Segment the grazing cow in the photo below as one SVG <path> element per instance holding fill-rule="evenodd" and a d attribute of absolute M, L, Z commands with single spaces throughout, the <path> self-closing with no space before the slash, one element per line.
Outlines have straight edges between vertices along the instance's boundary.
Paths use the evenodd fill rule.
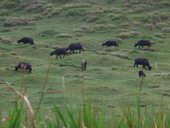
<path fill-rule="evenodd" d="M 70 50 L 70 55 L 72 52 L 73 54 L 75 50 L 79 50 L 79 53 L 81 53 L 81 51 L 84 51 L 83 46 L 79 43 L 73 43 L 69 45 L 67 49 L 68 50 Z"/>
<path fill-rule="evenodd" d="M 144 48 L 142 47 L 147 46 L 149 47 L 147 48 L 151 47 L 151 42 L 148 40 L 141 40 L 139 41 L 133 46 L 136 47 L 138 46 L 138 49 L 140 49 L 140 47 Z"/>
<path fill-rule="evenodd" d="M 28 63 L 24 62 L 20 62 L 20 64 L 19 62 L 17 66 L 15 66 L 15 70 L 16 72 L 19 68 L 22 73 L 24 70 L 28 70 L 28 73 L 31 73 L 32 71 L 32 65 Z"/>
<path fill-rule="evenodd" d="M 23 44 L 29 44 L 33 45 L 34 43 L 33 38 L 28 37 L 24 37 L 22 38 L 16 42 L 19 43 L 23 42 Z"/>
<path fill-rule="evenodd" d="M 144 72 L 141 70 L 138 72 L 140 78 L 141 77 L 145 77 L 146 76 Z"/>
<path fill-rule="evenodd" d="M 108 40 L 110 41 L 107 41 L 101 45 L 104 46 L 106 45 L 107 47 L 114 46 L 116 47 L 114 48 L 119 47 L 116 41 Z"/>
<path fill-rule="evenodd" d="M 87 62 L 85 59 L 82 59 L 80 65 L 81 63 L 81 67 L 82 71 L 85 71 L 86 70 Z"/>
<path fill-rule="evenodd" d="M 142 66 L 142 70 L 143 68 L 146 69 L 146 65 L 150 71 L 152 68 L 149 63 L 149 61 L 145 58 L 138 58 L 136 59 L 135 60 L 134 67 L 138 67 L 138 65 L 142 65 L 143 67 Z"/>
<path fill-rule="evenodd" d="M 62 54 L 64 59 L 65 55 L 67 55 L 68 57 L 67 48 L 57 48 L 57 49 L 51 52 L 50 55 L 50 56 L 55 55 L 56 55 L 56 58 L 58 58 L 58 55 L 61 59 L 63 57 L 61 56 Z"/>

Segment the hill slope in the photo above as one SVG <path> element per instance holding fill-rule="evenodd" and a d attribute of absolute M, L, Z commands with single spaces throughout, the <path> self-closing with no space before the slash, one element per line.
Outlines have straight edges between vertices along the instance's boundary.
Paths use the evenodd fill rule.
<path fill-rule="evenodd" d="M 75 1 L 69 0 L 64 2 L 60 1 L 56 2 L 51 0 L 18 0 L 14 1 L 10 0 L 4 0 L 0 2 L 0 61 L 0 81 L 2 85 L 6 81 L 12 84 L 15 88 L 19 89 L 23 85 L 27 88 L 27 92 L 35 108 L 40 97 L 47 73 L 47 71 L 50 63 L 52 67 L 49 72 L 46 92 L 43 103 L 42 111 L 56 104 L 61 106 L 63 102 L 63 94 L 59 91 L 63 89 L 63 75 L 65 79 L 66 93 L 66 99 L 69 104 L 77 106 L 81 105 L 81 95 L 82 73 L 80 69 L 80 60 L 83 58 L 87 59 L 88 65 L 86 74 L 87 76 L 85 83 L 87 87 L 87 96 L 97 108 L 103 107 L 113 111 L 117 111 L 121 109 L 120 107 L 127 102 L 133 105 L 140 81 L 137 74 L 140 68 L 133 68 L 134 59 L 137 57 L 147 57 L 153 67 L 153 71 L 145 71 L 146 75 L 144 81 L 142 97 L 143 97 L 142 103 L 148 105 L 153 105 L 158 106 L 161 100 L 161 96 L 163 93 L 166 104 L 170 104 L 168 100 L 170 93 L 169 87 L 170 68 L 170 56 L 169 58 L 170 48 L 169 42 L 170 40 L 170 4 L 169 0 L 156 0 L 151 2 L 147 1 L 134 0 L 128 1 L 121 0 L 107 1 L 102 0 L 98 1 L 92 0 Z M 57 47 L 65 47 L 74 42 L 81 42 L 86 50 L 84 53 L 71 55 L 62 59 L 56 59 L 49 56 L 50 52 Z M 12 93 L 7 91 L 2 87 L 0 87 L 0 110 L 10 109 L 14 99 Z M 14 71 L 14 66 L 20 61 L 25 61 L 30 62 L 33 66 L 33 73 L 29 75 L 20 73 Z M 138 50 L 133 47 L 136 42 L 141 39 L 147 39 L 152 41 L 152 49 Z M 23 45 L 17 44 L 17 40 L 24 36 L 33 37 L 37 46 Z M 101 47 L 101 44 L 107 40 L 113 40 L 117 40 L 119 44 L 119 49 Z"/>

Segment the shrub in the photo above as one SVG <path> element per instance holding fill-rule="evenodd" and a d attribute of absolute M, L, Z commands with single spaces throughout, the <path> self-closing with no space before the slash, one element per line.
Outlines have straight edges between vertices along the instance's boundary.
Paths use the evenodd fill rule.
<path fill-rule="evenodd" d="M 38 4 L 31 4 L 25 7 L 24 10 L 25 11 L 30 12 L 37 11 L 41 11 L 42 10 L 42 6 L 41 5 L 37 3 Z"/>
<path fill-rule="evenodd" d="M 7 44 L 11 44 L 11 40 L 3 36 L 0 36 L 0 42 L 3 43 Z"/>
<path fill-rule="evenodd" d="M 7 27 L 13 26 L 24 25 L 33 25 L 34 23 L 34 21 L 30 18 L 11 18 L 4 21 L 4 26 Z"/>
<path fill-rule="evenodd" d="M 72 38 L 73 36 L 71 34 L 67 33 L 58 33 L 60 34 L 56 35 L 56 37 L 63 38 Z"/>
<path fill-rule="evenodd" d="M 125 39 L 133 37 L 139 35 L 140 33 L 135 31 L 132 31 L 128 32 L 122 32 L 116 35 L 118 37 L 122 39 Z"/>
<path fill-rule="evenodd" d="M 168 25 L 165 23 L 157 23 L 155 26 L 156 28 L 161 29 L 166 27 Z"/>
<path fill-rule="evenodd" d="M 164 27 L 164 29 L 163 27 L 161 31 L 166 33 L 170 33 L 170 27 Z"/>
<path fill-rule="evenodd" d="M 77 8 L 69 10 L 67 14 L 65 15 L 70 16 L 82 16 L 86 14 L 87 14 L 87 10 L 82 8 Z"/>
<path fill-rule="evenodd" d="M 88 13 L 87 18 L 85 18 L 86 21 L 92 23 L 90 22 L 94 22 L 100 18 L 94 14 L 89 14 Z"/>
<path fill-rule="evenodd" d="M 54 30 L 48 29 L 50 30 L 45 30 L 39 33 L 39 35 L 44 36 L 42 37 L 47 36 L 53 36 L 57 34 L 58 32 Z"/>
<path fill-rule="evenodd" d="M 3 9 L 1 10 L 0 11 L 0 16 L 4 16 L 8 15 L 8 10 L 7 9 Z"/>
<path fill-rule="evenodd" d="M 148 16 L 147 17 L 146 21 L 147 19 L 147 23 L 151 23 L 155 25 L 156 24 L 162 21 L 165 21 L 169 19 L 170 17 L 168 14 L 164 13 L 154 12 L 156 13 L 151 14 Z"/>
<path fill-rule="evenodd" d="M 7 1 L 2 4 L 2 8 L 6 9 L 10 9 L 15 8 L 19 5 L 17 5 L 19 2 L 19 0 L 11 1 L 12 0 L 8 1 L 10 0 Z"/>
<path fill-rule="evenodd" d="M 140 13 L 148 11 L 152 8 L 151 7 L 146 5 L 137 5 L 139 6 L 134 6 L 134 8 L 128 11 L 131 13 Z"/>

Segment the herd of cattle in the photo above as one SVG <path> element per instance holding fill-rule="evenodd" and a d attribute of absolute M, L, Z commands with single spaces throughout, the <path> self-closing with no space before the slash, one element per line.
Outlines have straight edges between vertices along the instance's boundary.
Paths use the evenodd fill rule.
<path fill-rule="evenodd" d="M 81 43 L 72 43 L 67 47 L 61 48 L 57 48 L 49 54 L 51 55 L 49 56 L 56 55 L 56 58 L 61 57 L 59 58 L 64 58 L 66 54 L 67 55 L 74 54 L 76 50 L 78 50 L 80 54 L 82 50 L 83 51 L 84 51 L 83 47 Z M 148 59 L 144 58 L 136 58 L 134 63 L 134 67 L 138 67 L 138 65 L 142 65 L 142 69 L 146 69 L 151 70 L 152 68 L 152 67 L 149 62 Z M 25 70 L 27 70 L 29 74 L 30 73 L 32 72 L 32 65 L 30 63 L 22 62 L 18 62 L 20 63 L 16 66 L 15 67 L 16 72 L 19 68 L 22 73 Z M 138 49 L 145 47 L 143 46 L 151 47 L 151 42 L 148 40 L 141 40 L 136 43 L 135 43 L 134 47 L 138 47 Z M 19 40 L 18 41 L 17 43 L 29 44 L 33 45 L 35 44 L 33 38 L 28 37 L 24 37 Z M 104 46 L 106 45 L 108 47 L 114 46 L 115 48 L 118 47 L 119 47 L 117 42 L 112 40 L 108 40 L 101 45 Z M 82 59 L 81 62 L 80 61 L 82 71 L 86 70 L 87 62 L 85 59 Z M 140 77 L 145 77 L 145 73 L 141 70 L 138 72 L 139 76 Z"/>

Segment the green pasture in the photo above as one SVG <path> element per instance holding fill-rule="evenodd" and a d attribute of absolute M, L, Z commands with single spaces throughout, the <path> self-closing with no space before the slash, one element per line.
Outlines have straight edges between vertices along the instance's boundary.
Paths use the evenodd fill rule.
<path fill-rule="evenodd" d="M 65 103 L 76 108 L 82 105 L 82 86 L 83 74 L 80 68 L 80 60 L 84 58 L 88 61 L 87 70 L 85 76 L 86 94 L 87 98 L 97 110 L 103 108 L 109 113 L 114 112 L 118 115 L 122 112 L 122 107 L 128 104 L 135 108 L 136 105 L 137 95 L 139 91 L 140 78 L 138 76 L 138 71 L 142 68 L 133 68 L 134 59 L 138 57 L 144 57 L 148 59 L 153 67 L 152 71 L 145 70 L 146 78 L 144 78 L 141 103 L 147 107 L 153 107 L 157 108 L 161 105 L 162 97 L 165 104 L 169 110 L 170 104 L 170 53 L 170 4 L 169 0 L 163 0 L 151 3 L 147 0 L 140 1 L 138 0 L 129 2 L 125 0 L 105 1 L 90 1 L 86 0 L 80 1 L 73 1 L 69 0 L 65 2 L 52 0 L 37 0 L 39 6 L 31 11 L 30 3 L 25 0 L 17 1 L 7 0 L 2 0 L 0 3 L 0 88 L 0 110 L 5 113 L 12 108 L 15 102 L 15 95 L 9 90 L 5 89 L 5 83 L 8 82 L 15 88 L 19 90 L 23 86 L 26 88 L 26 92 L 34 108 L 36 109 L 41 95 L 43 87 L 47 79 L 45 94 L 40 110 L 44 113 L 55 105 L 62 107 Z M 62 59 L 55 59 L 55 56 L 50 57 L 50 52 L 54 50 L 53 48 L 60 47 L 65 47 L 74 42 L 81 42 L 85 49 L 84 53 L 71 55 Z M 33 66 L 33 70 L 32 74 L 22 73 L 14 71 L 14 66 L 21 61 L 30 62 Z M 153 46 L 149 49 L 139 50 L 133 45 L 141 39 L 147 39 L 151 40 Z M 34 46 L 17 44 L 17 40 L 24 36 L 33 37 L 36 45 Z M 108 40 L 117 40 L 120 49 L 101 47 L 102 43 Z M 65 87 L 65 93 L 63 93 L 63 84 Z M 49 73 L 47 77 L 48 70 Z"/>

